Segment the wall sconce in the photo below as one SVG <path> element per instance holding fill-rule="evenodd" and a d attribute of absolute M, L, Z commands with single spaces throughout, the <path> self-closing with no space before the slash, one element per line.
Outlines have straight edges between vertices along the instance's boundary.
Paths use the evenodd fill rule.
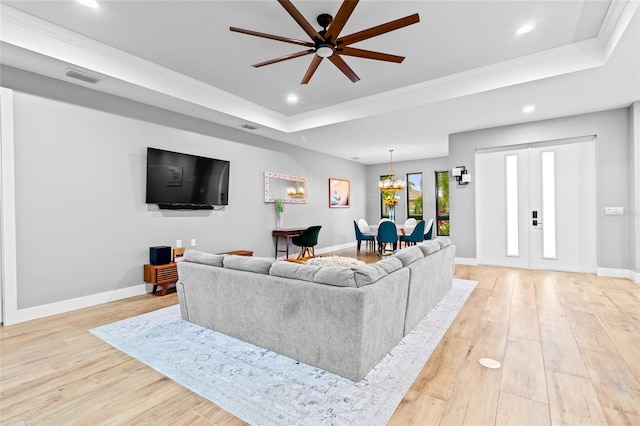
<path fill-rule="evenodd" d="M 465 166 L 458 166 L 453 168 L 451 172 L 452 176 L 454 176 L 459 185 L 467 185 L 470 181 L 471 183 L 471 176 L 466 169 Z"/>

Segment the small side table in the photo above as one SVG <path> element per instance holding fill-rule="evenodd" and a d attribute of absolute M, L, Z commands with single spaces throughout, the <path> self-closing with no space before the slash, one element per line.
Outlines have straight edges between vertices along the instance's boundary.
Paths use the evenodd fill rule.
<path fill-rule="evenodd" d="M 170 285 L 175 284 L 178 280 L 177 266 L 175 262 L 172 262 L 168 264 L 158 265 L 144 264 L 144 281 L 148 283 L 154 284 L 153 289 L 154 294 L 160 285 L 162 288 L 161 296 L 165 296 Z"/>

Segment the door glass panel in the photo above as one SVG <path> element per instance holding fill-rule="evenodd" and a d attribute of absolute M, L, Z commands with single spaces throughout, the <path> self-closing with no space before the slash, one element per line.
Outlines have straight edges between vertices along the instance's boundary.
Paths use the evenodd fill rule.
<path fill-rule="evenodd" d="M 555 183 L 555 151 L 542 152 L 542 220 L 543 242 L 543 251 L 542 258 L 556 259 L 556 214 Z"/>
<path fill-rule="evenodd" d="M 506 252 L 506 256 L 519 257 L 519 238 L 518 215 L 518 155 L 507 155 L 505 158 L 505 172 L 506 194 L 506 235 L 507 239 Z"/>

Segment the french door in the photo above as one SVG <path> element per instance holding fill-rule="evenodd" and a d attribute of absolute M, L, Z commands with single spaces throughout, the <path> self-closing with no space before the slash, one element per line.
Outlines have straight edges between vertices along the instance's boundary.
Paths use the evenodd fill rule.
<path fill-rule="evenodd" d="M 596 272 L 595 177 L 595 141 L 593 137 L 529 145 L 502 150 L 484 150 L 476 152 L 476 200 L 477 260 L 482 264 L 528 268 L 582 272 Z"/>

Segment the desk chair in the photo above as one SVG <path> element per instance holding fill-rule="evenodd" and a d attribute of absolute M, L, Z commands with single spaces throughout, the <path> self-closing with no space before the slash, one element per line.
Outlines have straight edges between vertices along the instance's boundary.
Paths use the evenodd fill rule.
<path fill-rule="evenodd" d="M 314 246 L 317 245 L 318 240 L 318 236 L 321 226 L 311 226 L 305 230 L 299 235 L 292 238 L 292 243 L 297 246 L 301 247 L 301 250 L 298 256 L 298 259 L 305 257 L 306 253 L 307 257 L 315 257 L 314 250 Z"/>

